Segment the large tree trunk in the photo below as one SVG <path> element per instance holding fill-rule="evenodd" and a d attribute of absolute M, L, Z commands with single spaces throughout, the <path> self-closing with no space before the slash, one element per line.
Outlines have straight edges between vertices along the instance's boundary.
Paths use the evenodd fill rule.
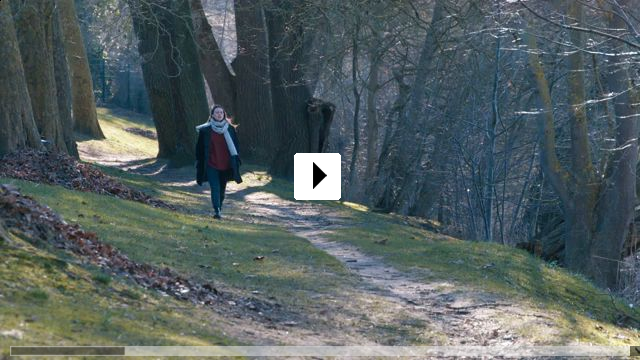
<path fill-rule="evenodd" d="M 624 44 L 617 44 L 613 50 L 614 55 L 610 60 L 610 68 L 608 68 L 607 83 L 610 91 L 615 94 L 614 109 L 616 120 L 616 150 L 608 163 L 611 168 L 604 172 L 609 175 L 609 180 L 603 183 L 603 187 L 600 191 L 602 195 L 599 204 L 595 235 L 592 240 L 591 254 L 592 262 L 592 273 L 596 283 L 614 289 L 618 283 L 619 263 L 634 214 L 634 209 L 636 198 L 636 176 L 638 160 L 638 131 L 637 106 L 639 99 L 636 92 L 631 83 L 631 77 L 628 71 L 629 57 L 621 54 L 629 50 Z M 627 27 L 620 16 L 609 13 L 609 28 L 616 29 L 623 29 Z M 629 1 L 618 1 L 619 6 L 628 6 Z"/>
<path fill-rule="evenodd" d="M 243 155 L 257 162 L 270 164 L 270 171 L 273 175 L 291 178 L 293 174 L 293 155 L 298 152 L 317 152 L 325 149 L 329 129 L 335 108 L 332 104 L 312 98 L 313 89 L 318 80 L 318 73 L 324 61 L 317 50 L 323 47 L 313 43 L 317 38 L 316 30 L 319 20 L 302 16 L 312 4 L 306 1 L 276 0 L 261 3 L 245 0 L 237 0 L 235 5 L 238 46 L 238 57 L 233 61 L 234 78 L 228 73 L 217 45 L 209 30 L 198 32 L 201 60 L 207 63 L 205 71 L 215 102 L 219 96 L 229 96 L 227 101 L 233 105 L 222 103 L 227 109 L 231 108 L 240 125 L 239 136 L 242 143 Z M 193 16 L 203 29 L 209 29 L 199 0 L 191 0 Z M 223 83 L 217 89 L 215 82 Z"/>
<path fill-rule="evenodd" d="M 578 188 L 574 190 L 576 180 L 570 182 L 570 176 L 560 163 L 556 151 L 556 137 L 554 125 L 553 106 L 548 83 L 540 61 L 537 55 L 538 48 L 534 35 L 528 34 L 528 40 L 530 65 L 536 80 L 536 85 L 542 110 L 538 120 L 541 158 L 541 165 L 552 187 L 561 200 L 568 235 L 565 239 L 565 264 L 573 270 L 580 271 L 584 274 L 588 274 L 588 254 L 584 254 L 585 244 L 590 244 L 591 234 L 589 227 L 593 213 L 594 203 L 590 200 L 585 188 Z M 576 117 L 574 111 L 573 121 L 572 146 L 575 155 L 576 143 L 580 135 L 575 123 Z M 573 79 L 569 79 L 570 86 L 578 87 L 578 81 L 574 75 Z M 574 67 L 580 62 L 575 57 L 569 64 Z M 569 99 L 576 105 L 572 109 L 579 111 L 579 105 L 575 99 Z M 582 252 L 582 263 L 577 257 Z M 573 166 L 580 166 L 574 159 Z"/>
<path fill-rule="evenodd" d="M 417 199 L 414 204 L 408 211 L 408 215 L 427 217 L 432 208 L 441 200 L 441 190 L 446 183 L 448 162 L 447 160 L 451 153 L 448 146 L 451 140 L 450 134 L 455 131 L 444 127 L 435 129 L 433 150 L 429 163 L 430 165 L 423 174 L 423 178 L 415 195 Z"/>
<path fill-rule="evenodd" d="M 194 127 L 208 119 L 209 111 L 204 82 L 198 60 L 198 55 L 194 37 L 194 33 L 189 4 L 188 0 L 170 1 L 172 13 L 176 16 L 168 16 L 174 22 L 171 27 L 175 30 L 172 34 L 172 43 L 175 44 L 170 55 L 167 59 L 170 73 L 180 75 L 172 79 L 173 93 L 175 100 L 174 108 L 176 112 L 174 116 L 178 124 L 176 136 L 178 138 L 177 151 L 184 154 L 185 159 L 176 164 L 191 164 L 195 158 L 195 147 L 196 133 Z"/>
<path fill-rule="evenodd" d="M 602 179 L 597 179 L 590 154 L 587 119 L 584 107 L 585 103 L 582 56 L 578 50 L 569 56 L 568 89 L 569 93 L 571 136 L 571 173 L 563 168 L 557 156 L 552 103 L 547 82 L 537 52 L 537 45 L 533 36 L 528 34 L 530 64 L 535 76 L 543 110 L 539 119 L 542 167 L 554 190 L 561 200 L 566 229 L 564 257 L 566 267 L 591 277 L 599 286 L 614 289 L 617 283 L 618 266 L 633 214 L 635 201 L 636 169 L 638 159 L 637 122 L 633 108 L 632 92 L 628 74 L 624 68 L 610 68 L 608 76 L 609 89 L 617 95 L 614 108 L 616 119 L 616 150 Z M 569 17 L 581 23 L 583 15 L 581 3 L 569 1 L 567 11 Z M 571 40 L 574 46 L 580 49 L 584 41 L 582 32 L 571 31 Z M 614 50 L 617 55 L 612 62 L 615 67 L 625 63 L 622 59 L 625 48 L 621 45 Z M 610 28 L 622 29 L 625 25 L 615 15 L 610 18 Z"/>
<path fill-rule="evenodd" d="M 328 141 L 330 134 L 330 130 L 335 112 L 335 105 L 317 98 L 313 98 L 308 101 L 306 110 L 309 129 L 310 152 L 326 152 L 328 148 Z"/>
<path fill-rule="evenodd" d="M 64 36 L 58 9 L 53 14 L 53 45 L 54 67 L 59 118 L 60 124 L 62 128 L 64 140 L 68 153 L 74 157 L 79 158 L 77 147 L 73 130 L 73 122 L 71 110 L 72 105 L 70 77 L 64 43 Z"/>
<path fill-rule="evenodd" d="M 271 83 L 275 125 L 280 135 L 276 139 L 278 146 L 270 171 L 274 175 L 293 179 L 293 158 L 296 153 L 311 152 L 310 136 L 308 124 L 307 103 L 312 97 L 311 90 L 305 79 L 305 59 L 310 48 L 309 31 L 300 24 L 290 23 L 298 16 L 305 4 L 300 4 L 291 0 L 273 0 L 273 6 L 266 11 L 270 46 L 269 50 L 271 71 Z"/>
<path fill-rule="evenodd" d="M 394 211 L 405 215 L 415 208 L 417 198 L 415 194 L 419 191 L 421 177 L 425 174 L 421 162 L 424 155 L 424 149 L 427 133 L 436 128 L 427 122 L 427 116 L 423 111 L 426 94 L 425 86 L 430 68 L 437 51 L 438 44 L 442 39 L 445 29 L 443 21 L 445 17 L 445 6 L 443 0 L 436 0 L 428 34 L 427 33 L 418 64 L 418 70 L 410 98 L 408 108 L 404 114 L 404 120 L 401 124 L 409 124 L 408 127 L 399 132 L 400 138 L 398 149 L 400 149 L 397 159 L 400 165 L 399 174 L 403 174 L 399 193 L 394 202 Z M 433 189 L 433 191 L 441 191 L 439 189 Z"/>
<path fill-rule="evenodd" d="M 0 107 L 0 156 L 24 147 L 40 148 L 40 136 L 33 118 L 31 103 L 28 91 L 17 38 L 15 31 L 13 19 L 10 7 L 7 1 L 0 1 L 0 48 L 3 58 L 0 62 Z"/>
<path fill-rule="evenodd" d="M 226 63 L 206 17 L 201 0 L 190 0 L 191 11 L 193 19 L 195 33 L 195 37 L 198 48 L 199 63 L 202 71 L 212 95 L 214 102 L 223 106 L 228 113 L 235 115 L 236 108 L 235 106 L 234 79 Z M 236 20 L 239 16 L 236 12 Z"/>
<path fill-rule="evenodd" d="M 41 134 L 49 143 L 50 148 L 57 151 L 67 152 L 62 128 L 59 118 L 53 57 L 53 19 L 55 3 L 51 1 L 39 1 L 26 3 L 16 0 L 12 0 L 11 3 L 15 21 L 15 26 L 21 54 L 35 121 Z"/>
<path fill-rule="evenodd" d="M 161 38 L 161 23 L 153 22 L 154 14 L 149 5 L 132 1 L 129 1 L 134 28 L 138 41 L 138 50 L 142 60 L 141 66 L 145 85 L 151 105 L 151 110 L 157 133 L 159 148 L 158 158 L 170 158 L 175 152 L 176 148 L 174 133 L 177 125 L 173 120 L 171 98 L 170 79 L 166 76 L 168 71 L 164 55 L 167 41 Z"/>
<path fill-rule="evenodd" d="M 568 268 L 583 273 L 589 273 L 591 262 L 589 249 L 591 245 L 593 219 L 597 198 L 597 191 L 598 183 L 591 157 L 585 100 L 584 71 L 583 52 L 574 50 L 568 57 L 568 72 L 569 118 L 571 130 L 571 164 L 573 184 L 569 187 L 573 202 L 564 205 L 568 211 L 566 224 L 571 228 L 565 241 L 565 262 Z M 573 1 L 567 1 L 568 6 L 567 15 L 579 23 L 583 22 L 583 9 L 580 3 Z M 570 31 L 571 41 L 577 49 L 582 49 L 584 45 L 584 33 L 579 31 Z"/>
<path fill-rule="evenodd" d="M 244 156 L 250 158 L 256 162 L 268 164 L 272 161 L 278 145 L 274 139 L 278 138 L 279 129 L 274 123 L 274 116 L 280 116 L 274 112 L 270 81 L 269 46 L 265 16 L 263 6 L 258 2 L 247 0 L 235 0 L 235 7 L 237 42 L 237 56 L 232 64 L 236 75 L 235 90 L 237 95 L 236 102 L 237 118 L 240 125 L 239 137 L 242 144 Z"/>
<path fill-rule="evenodd" d="M 75 9 L 74 0 L 58 0 L 58 9 L 64 35 L 64 43 L 71 76 L 71 95 L 73 107 L 73 117 L 75 130 L 98 139 L 104 139 L 104 135 L 97 120 L 96 108 L 91 75 L 89 68 L 88 59 L 85 49 Z"/>
<path fill-rule="evenodd" d="M 537 54 L 538 49 L 535 37 L 529 33 L 527 37 L 530 65 L 536 80 L 536 88 L 538 92 L 538 98 L 542 109 L 538 121 L 541 158 L 541 166 L 552 187 L 561 200 L 566 229 L 565 244 L 565 263 L 570 269 L 589 275 L 589 256 L 588 252 L 591 236 L 590 224 L 593 218 L 595 202 L 589 195 L 585 187 L 576 187 L 578 180 L 570 176 L 568 171 L 561 165 L 556 152 L 556 137 L 554 125 L 553 106 L 549 88 L 542 66 Z M 576 148 L 575 143 L 579 135 L 575 125 L 572 141 L 574 152 Z M 574 77 L 573 82 L 570 86 L 577 87 L 577 82 Z M 574 58 L 571 66 L 575 66 L 578 62 Z M 579 166 L 575 159 L 572 166 Z M 576 117 L 571 117 L 575 123 Z M 575 98 L 572 102 L 576 105 Z"/>
<path fill-rule="evenodd" d="M 136 34 L 139 41 L 138 48 L 143 61 L 142 67 L 146 87 L 149 94 L 154 120 L 158 134 L 159 150 L 158 158 L 169 158 L 171 166 L 180 166 L 192 163 L 195 158 L 195 125 L 206 121 L 209 114 L 204 85 L 198 61 L 198 56 L 193 34 L 190 7 L 187 0 L 174 1 L 158 0 L 150 2 L 138 2 L 131 0 L 129 1 Z"/>

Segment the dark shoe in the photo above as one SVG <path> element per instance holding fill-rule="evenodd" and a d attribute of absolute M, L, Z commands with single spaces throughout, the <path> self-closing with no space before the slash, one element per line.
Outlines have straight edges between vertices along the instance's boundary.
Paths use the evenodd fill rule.
<path fill-rule="evenodd" d="M 221 215 L 218 213 L 214 214 L 214 219 L 221 219 Z"/>

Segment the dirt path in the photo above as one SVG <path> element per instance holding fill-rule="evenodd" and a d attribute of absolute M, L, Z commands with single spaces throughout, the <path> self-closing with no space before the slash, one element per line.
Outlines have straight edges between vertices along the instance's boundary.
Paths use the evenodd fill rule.
<path fill-rule="evenodd" d="M 448 345 L 488 345 L 533 344 L 533 340 L 522 335 L 525 329 L 530 333 L 547 333 L 544 337 L 553 336 L 553 320 L 551 316 L 509 302 L 496 296 L 467 289 L 445 281 L 426 282 L 419 280 L 423 274 L 418 271 L 402 272 L 374 257 L 368 256 L 351 245 L 330 241 L 326 235 L 352 225 L 332 208 L 318 204 L 289 201 L 255 188 L 243 188 L 230 183 L 223 214 L 228 219 L 283 227 L 339 260 L 357 278 L 355 287 L 337 289 L 331 293 L 317 293 L 310 296 L 323 299 L 322 306 L 304 310 L 307 314 L 304 320 L 290 321 L 285 325 L 246 319 L 235 319 L 225 326 L 229 334 L 254 344 L 327 345 L 363 345 L 370 344 L 393 345 L 429 344 Z M 198 187 L 193 180 L 190 169 L 169 169 L 158 163 L 144 166 L 129 166 L 125 163 L 114 164 L 114 159 L 103 159 L 100 162 L 150 176 L 165 184 L 180 185 L 182 189 L 201 195 L 204 210 L 208 211 L 209 192 L 203 187 Z"/>
<path fill-rule="evenodd" d="M 412 331 L 398 329 L 416 340 L 422 339 L 449 345 L 487 345 L 530 344 L 531 342 L 516 332 L 526 322 L 529 329 L 550 327 L 552 319 L 546 315 L 523 308 L 494 296 L 465 289 L 445 281 L 427 283 L 419 280 L 421 273 L 416 269 L 412 273 L 402 272 L 384 263 L 381 259 L 366 255 L 351 245 L 328 240 L 326 235 L 351 224 L 328 207 L 316 204 L 287 201 L 271 193 L 257 192 L 244 196 L 244 202 L 237 202 L 231 194 L 229 203 L 258 222 L 283 226 L 296 235 L 305 238 L 318 248 L 335 257 L 359 278 L 358 286 L 346 296 L 348 302 L 340 305 L 357 313 L 368 314 L 373 310 L 371 304 L 383 303 L 386 315 L 378 314 L 382 327 L 390 319 L 406 324 Z M 405 343 L 400 338 L 381 339 L 388 344 Z M 420 331 L 421 327 L 428 330 L 433 336 Z"/>

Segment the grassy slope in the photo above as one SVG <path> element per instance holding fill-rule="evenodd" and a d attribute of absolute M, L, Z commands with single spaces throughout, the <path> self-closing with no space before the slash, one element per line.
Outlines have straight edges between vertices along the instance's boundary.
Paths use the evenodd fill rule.
<path fill-rule="evenodd" d="M 280 294 L 282 301 L 293 302 L 301 300 L 300 292 L 326 289 L 336 286 L 334 274 L 347 274 L 337 260 L 314 248 L 305 240 L 296 237 L 282 229 L 274 227 L 248 224 L 235 221 L 213 222 L 210 216 L 190 215 L 151 207 L 140 203 L 87 193 L 82 193 L 51 186 L 0 178 L 1 182 L 14 184 L 27 194 L 48 205 L 68 221 L 80 223 L 85 230 L 96 232 L 102 240 L 115 246 L 135 260 L 161 266 L 170 266 L 182 274 L 202 281 L 240 289 Z M 253 261 L 254 256 L 266 256 L 264 261 Z"/>
<path fill-rule="evenodd" d="M 69 221 L 78 221 L 85 229 L 97 232 L 101 239 L 118 247 L 135 260 L 173 267 L 181 273 L 219 286 L 250 291 L 257 290 L 281 303 L 300 309 L 310 305 L 308 293 L 315 290 L 336 291 L 351 284 L 353 280 L 336 260 L 280 228 L 247 224 L 229 220 L 213 224 L 207 216 L 180 214 L 122 200 L 8 179 L 0 180 L 18 185 L 26 193 L 49 205 Z M 410 271 L 414 267 L 430 269 L 433 278 L 447 279 L 457 284 L 494 293 L 505 298 L 563 314 L 555 320 L 563 335 L 561 339 L 540 339 L 544 344 L 576 340 L 605 344 L 623 344 L 639 340 L 636 331 L 615 325 L 622 315 L 640 319 L 640 315 L 621 302 L 602 293 L 579 277 L 548 265 L 521 251 L 493 244 L 464 242 L 408 226 L 398 217 L 368 212 L 364 207 L 327 203 L 352 219 L 354 225 L 331 236 L 336 240 L 354 244 L 367 253 L 383 257 L 388 264 Z M 26 327 L 24 343 L 96 343 L 119 343 L 118 334 L 138 344 L 149 344 L 158 341 L 183 344 L 224 342 L 229 340 L 194 320 L 193 311 L 205 311 L 197 309 L 168 311 L 176 303 L 170 299 L 161 298 L 115 279 L 105 286 L 92 275 L 97 270 L 69 264 L 63 272 L 50 257 L 62 257 L 26 246 L 21 249 L 2 250 L 9 254 L 0 264 L 1 289 L 0 306 L 0 330 Z M 92 143 L 92 147 L 115 154 L 131 146 L 151 157 L 156 150 L 147 149 L 143 138 L 121 130 L 125 127 L 144 127 L 150 124 L 109 115 L 107 110 L 100 109 L 101 124 L 109 140 Z M 149 178 L 111 169 L 105 169 L 129 184 L 153 193 L 161 198 L 191 206 L 203 206 L 202 199 L 186 191 L 179 185 L 157 184 Z M 260 189 L 290 198 L 291 184 L 273 179 Z M 251 179 L 267 177 L 260 169 L 252 167 L 246 186 L 251 186 Z M 82 289 L 77 313 L 71 311 L 75 289 Z M 174 329 L 176 321 L 188 329 L 198 328 L 197 335 Z M 159 335 L 147 339 L 149 326 L 155 326 Z M 0 337 L 0 345 L 16 344 L 15 340 Z M 141 310 L 132 312 L 122 305 L 132 303 Z M 267 255 L 266 261 L 256 262 L 252 260 L 255 255 Z M 80 274 L 76 280 L 64 274 L 70 271 Z M 388 239 L 387 245 L 374 244 L 374 240 Z M 18 306 L 19 299 L 31 299 Z M 35 314 L 37 321 L 26 321 Z"/>
<path fill-rule="evenodd" d="M 233 340 L 227 338 L 206 320 L 205 310 L 195 308 L 188 311 L 182 310 L 183 304 L 170 298 L 165 298 L 119 279 L 113 279 L 96 268 L 76 263 L 75 259 L 63 253 L 35 248 L 16 235 L 11 235 L 11 243 L 0 244 L 1 259 L 0 265 L 0 331 L 18 330 L 22 335 L 20 340 L 14 337 L 0 337 L 1 354 L 8 355 L 9 345 L 109 345 L 113 344 L 148 345 L 163 345 L 186 344 L 194 345 L 235 344 Z"/>
<path fill-rule="evenodd" d="M 78 134 L 79 142 L 96 154 L 110 154 L 122 156 L 129 156 L 147 158 L 151 158 L 158 154 L 158 145 L 156 141 L 123 130 L 123 129 L 133 127 L 139 128 L 145 130 L 155 130 L 153 122 L 147 117 L 123 110 L 98 108 L 98 115 L 101 127 L 106 138 L 105 140 L 93 140 Z"/>
<path fill-rule="evenodd" d="M 637 330 L 618 326 L 619 321 L 640 326 L 640 312 L 631 308 L 621 300 L 598 289 L 582 277 L 544 262 L 524 251 L 496 244 L 464 241 L 406 225 L 400 217 L 366 212 L 349 211 L 348 215 L 359 225 L 331 235 L 334 240 L 350 243 L 367 253 L 382 257 L 386 262 L 406 271 L 416 268 L 428 269 L 430 275 L 423 276 L 424 282 L 432 279 L 447 280 L 466 287 L 495 294 L 508 301 L 523 303 L 533 308 L 542 309 L 561 314 L 555 321 L 562 334 L 560 339 L 538 339 L 545 342 L 562 343 L 576 340 L 586 342 L 623 345 L 637 342 L 640 338 Z M 386 246 L 375 243 L 387 238 Z M 536 335 L 527 333 L 528 337 Z"/>

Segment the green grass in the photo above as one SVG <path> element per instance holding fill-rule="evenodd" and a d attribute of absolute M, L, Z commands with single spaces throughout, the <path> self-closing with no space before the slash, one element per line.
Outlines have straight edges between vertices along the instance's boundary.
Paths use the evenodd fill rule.
<path fill-rule="evenodd" d="M 98 273 L 93 274 L 92 279 L 93 281 L 102 285 L 108 285 L 110 284 L 112 280 L 111 276 L 107 274 L 102 272 L 98 272 Z"/>
<path fill-rule="evenodd" d="M 526 304 L 532 308 L 553 311 L 562 315 L 554 321 L 566 340 L 590 341 L 602 344 L 629 344 L 629 341 L 640 340 L 638 333 L 632 326 L 640 327 L 640 312 L 631 308 L 621 299 L 600 290 L 581 276 L 544 262 L 524 251 L 497 244 L 465 241 L 434 233 L 415 227 L 407 226 L 400 217 L 344 208 L 344 214 L 356 225 L 331 234 L 329 238 L 356 246 L 363 252 L 383 258 L 385 262 L 401 270 L 410 272 L 415 269 L 428 270 L 417 272 L 423 281 L 449 281 L 459 286 L 496 295 L 507 301 Z M 624 334 L 629 340 L 615 338 L 616 334 Z M 375 243 L 387 238 L 385 246 Z M 540 339 L 553 342 L 559 339 Z"/>
<path fill-rule="evenodd" d="M 210 310 L 194 307 L 187 311 L 183 309 L 184 304 L 169 298 L 163 297 L 120 279 L 115 279 L 106 283 L 95 279 L 96 268 L 76 264 L 76 259 L 63 252 L 53 252 L 35 248 L 19 236 L 10 235 L 10 243 L 0 243 L 0 331 L 16 331 L 22 334 L 22 339 L 0 336 L 0 356 L 8 356 L 9 346 L 30 345 L 235 345 L 240 344 L 223 335 L 216 326 L 205 320 Z"/>
<path fill-rule="evenodd" d="M 330 292 L 341 286 L 348 286 L 352 279 L 339 261 L 314 247 L 307 240 L 296 237 L 280 227 L 249 224 L 228 219 L 222 222 L 214 221 L 209 215 L 190 215 L 152 207 L 132 201 L 125 201 L 107 196 L 77 192 L 54 186 L 50 186 L 0 177 L 0 183 L 10 183 L 20 188 L 22 192 L 49 206 L 70 222 L 79 223 L 85 230 L 96 232 L 101 240 L 115 246 L 136 261 L 149 263 L 158 266 L 169 266 L 183 275 L 204 282 L 211 282 L 236 289 L 257 291 L 286 305 L 305 305 L 308 300 L 307 292 Z M 255 256 L 266 256 L 263 261 L 254 261 Z"/>
<path fill-rule="evenodd" d="M 191 185 L 187 183 L 169 184 L 160 183 L 149 176 L 141 175 L 125 171 L 112 167 L 94 164 L 95 166 L 108 175 L 116 178 L 124 184 L 134 189 L 142 190 L 147 194 L 153 197 L 175 205 L 179 205 L 189 209 L 201 209 L 205 203 L 201 194 L 194 193 L 185 188 Z M 189 181 L 195 181 L 195 169 L 186 167 L 176 170 L 188 176 L 193 176 L 193 180 Z M 148 160 L 152 163 L 160 160 Z M 205 189 L 204 185 L 201 189 Z"/>
<path fill-rule="evenodd" d="M 94 140 L 78 134 L 77 135 L 79 145 L 85 150 L 85 156 L 92 157 L 109 155 L 125 159 L 132 158 L 152 158 L 156 156 L 158 152 L 158 146 L 157 141 L 150 139 L 123 130 L 130 127 L 137 127 L 146 130 L 155 130 L 152 120 L 148 117 L 126 111 L 103 108 L 98 108 L 97 111 L 100 124 L 106 139 L 102 140 Z"/>

